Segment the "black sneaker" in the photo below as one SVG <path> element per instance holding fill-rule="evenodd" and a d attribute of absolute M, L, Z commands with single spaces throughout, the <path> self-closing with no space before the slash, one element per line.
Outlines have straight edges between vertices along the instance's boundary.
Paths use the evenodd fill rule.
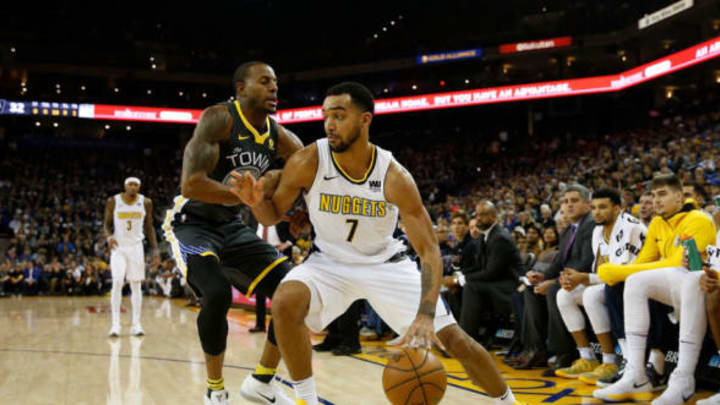
<path fill-rule="evenodd" d="M 610 378 L 606 379 L 600 379 L 596 382 L 596 386 L 602 388 L 608 387 L 618 381 L 622 376 L 624 372 L 624 370 L 626 366 L 626 361 L 623 359 L 618 369 L 618 373 L 614 376 Z"/>
<path fill-rule="evenodd" d="M 313 350 L 317 351 L 318 352 L 329 352 L 337 348 L 340 345 L 337 343 L 333 343 L 329 342 L 327 339 L 321 343 L 317 345 L 313 346 Z"/>
<path fill-rule="evenodd" d="M 332 354 L 336 356 L 346 356 L 354 354 L 358 354 L 362 353 L 361 347 L 357 346 L 339 345 L 334 349 L 332 350 Z"/>
<path fill-rule="evenodd" d="M 648 363 L 646 366 L 646 374 L 650 381 L 653 387 L 653 392 L 658 392 L 663 390 L 667 387 L 668 379 L 667 373 L 664 375 L 659 375 L 652 364 Z"/>

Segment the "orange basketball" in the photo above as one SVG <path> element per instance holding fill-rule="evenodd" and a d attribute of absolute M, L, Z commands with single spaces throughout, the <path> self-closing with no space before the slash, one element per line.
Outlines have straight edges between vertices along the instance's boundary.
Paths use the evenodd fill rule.
<path fill-rule="evenodd" d="M 443 396 L 446 389 L 447 381 L 445 370 L 439 359 L 427 350 L 418 348 L 402 348 L 401 351 L 395 352 L 386 365 L 383 375 L 383 386 L 386 396 L 393 405 L 434 405 L 439 403 Z"/>

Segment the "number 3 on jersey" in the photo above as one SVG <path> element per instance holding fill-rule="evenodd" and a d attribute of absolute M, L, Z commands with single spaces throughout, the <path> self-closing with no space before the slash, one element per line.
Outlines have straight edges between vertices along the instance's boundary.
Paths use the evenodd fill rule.
<path fill-rule="evenodd" d="M 347 238 L 346 241 L 351 242 L 352 242 L 356 232 L 359 221 L 358 219 L 347 219 L 346 222 L 351 224 L 351 228 Z"/>

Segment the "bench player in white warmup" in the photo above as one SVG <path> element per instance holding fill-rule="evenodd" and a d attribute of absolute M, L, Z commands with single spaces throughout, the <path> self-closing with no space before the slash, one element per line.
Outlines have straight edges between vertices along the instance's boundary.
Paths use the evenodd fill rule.
<path fill-rule="evenodd" d="M 571 367 L 556 370 L 555 375 L 565 378 L 577 378 L 588 384 L 595 385 L 598 380 L 611 378 L 617 374 L 618 370 L 611 331 L 610 317 L 605 301 L 605 285 L 600 280 L 595 270 L 603 263 L 627 264 L 634 261 L 641 248 L 647 233 L 647 227 L 631 215 L 622 211 L 621 197 L 619 190 L 605 188 L 594 191 L 591 200 L 591 213 L 596 224 L 592 236 L 592 245 L 594 260 L 592 273 L 579 272 L 572 269 L 564 269 L 559 280 L 563 288 L 557 292 L 558 307 L 565 324 L 575 340 L 581 358 L 575 361 Z M 592 349 L 585 328 L 585 320 L 580 310 L 580 306 L 584 307 L 594 332 L 602 348 L 602 363 L 598 362 Z M 622 349 L 625 345 L 623 339 L 618 339 Z"/>
<path fill-rule="evenodd" d="M 108 198 L 106 204 L 104 220 L 104 230 L 111 253 L 110 263 L 112 275 L 111 302 L 112 325 L 108 336 L 117 337 L 121 333 L 120 316 L 120 310 L 122 298 L 122 289 L 126 279 L 131 285 L 132 319 L 131 335 L 141 336 L 145 333 L 140 323 L 142 303 L 142 296 L 141 283 L 145 276 L 145 265 L 143 240 L 147 234 L 153 253 L 153 265 L 158 265 L 160 260 L 156 235 L 153 225 L 152 208 L 152 200 L 139 193 L 141 182 L 137 177 L 128 177 L 124 183 L 125 191 Z"/>
<path fill-rule="evenodd" d="M 460 329 L 452 315 L 438 298 L 441 283 L 442 265 L 438 242 L 412 176 L 386 151 L 369 142 L 369 128 L 374 114 L 374 100 L 369 90 L 358 83 L 342 83 L 329 90 L 323 104 L 324 125 L 327 138 L 319 140 L 291 156 L 282 172 L 280 181 L 271 199 L 263 199 L 264 177 L 257 181 L 251 176 L 234 174 L 233 192 L 251 208 L 257 219 L 265 225 L 275 225 L 289 209 L 302 191 L 316 235 L 315 243 L 318 250 L 286 276 L 273 296 L 273 315 L 279 347 L 294 383 L 297 404 L 318 405 L 311 365 L 311 344 L 304 325 L 318 332 L 340 315 L 357 299 L 366 298 L 386 323 L 403 336 L 401 344 L 429 346 L 433 342 L 444 348 L 460 361 L 475 384 L 485 389 L 497 404 L 517 403 L 487 351 Z M 402 217 L 410 242 L 421 258 L 421 274 L 414 262 L 405 257 L 403 244 L 392 237 L 399 213 Z"/>

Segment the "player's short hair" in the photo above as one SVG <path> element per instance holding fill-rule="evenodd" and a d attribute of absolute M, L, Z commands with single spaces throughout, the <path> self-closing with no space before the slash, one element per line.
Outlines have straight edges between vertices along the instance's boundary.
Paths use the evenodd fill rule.
<path fill-rule="evenodd" d="M 592 199 L 599 199 L 606 198 L 610 200 L 613 204 L 617 205 L 621 205 L 622 202 L 620 193 L 617 189 L 611 188 L 600 188 L 592 193 Z"/>
<path fill-rule="evenodd" d="M 451 217 L 451 222 L 456 218 L 461 218 L 466 225 L 470 224 L 469 223 L 469 216 L 463 211 L 461 210 L 457 210 L 459 211 L 454 212 Z"/>
<path fill-rule="evenodd" d="M 564 190 L 563 195 L 564 195 L 570 192 L 578 192 L 582 199 L 587 200 L 586 201 L 590 199 L 590 193 L 589 189 L 580 184 L 576 183 L 569 186 Z"/>
<path fill-rule="evenodd" d="M 237 67 L 233 75 L 233 88 L 235 88 L 239 82 L 243 82 L 247 79 L 250 70 L 253 66 L 258 65 L 268 65 L 267 63 L 260 61 L 250 61 L 244 63 Z"/>
<path fill-rule="evenodd" d="M 674 174 L 662 174 L 655 176 L 652 180 L 651 185 L 651 189 L 654 190 L 662 187 L 667 186 L 673 190 L 682 192 L 683 187 L 682 182 L 678 176 Z"/>
<path fill-rule="evenodd" d="M 344 82 L 333 86 L 327 90 L 326 96 L 333 96 L 346 94 L 350 95 L 352 102 L 364 112 L 369 112 L 374 114 L 374 98 L 370 90 L 362 84 L 355 82 Z"/>

